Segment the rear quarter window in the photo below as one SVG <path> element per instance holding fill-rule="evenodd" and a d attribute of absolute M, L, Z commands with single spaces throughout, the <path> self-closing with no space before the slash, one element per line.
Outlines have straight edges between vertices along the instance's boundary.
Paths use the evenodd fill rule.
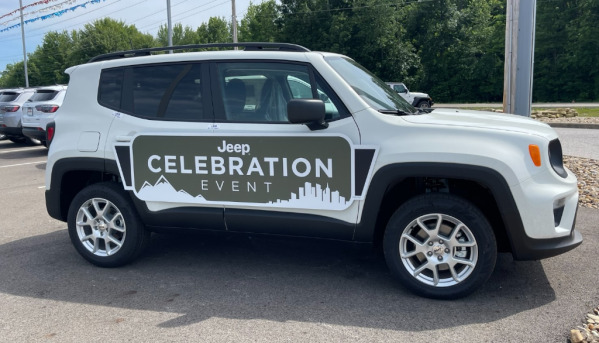
<path fill-rule="evenodd" d="M 105 70 L 101 74 L 98 100 L 101 105 L 121 112 L 149 119 L 189 121 L 201 121 L 211 119 L 204 116 L 201 70 L 201 64 L 195 63 L 173 64 L 134 66 Z"/>

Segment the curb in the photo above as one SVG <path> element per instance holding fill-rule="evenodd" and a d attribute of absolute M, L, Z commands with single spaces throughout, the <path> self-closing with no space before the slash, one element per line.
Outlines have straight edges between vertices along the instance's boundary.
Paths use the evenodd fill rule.
<path fill-rule="evenodd" d="M 566 128 L 587 129 L 599 129 L 599 124 L 591 123 L 575 123 L 555 122 L 544 122 L 552 127 L 561 128 Z"/>

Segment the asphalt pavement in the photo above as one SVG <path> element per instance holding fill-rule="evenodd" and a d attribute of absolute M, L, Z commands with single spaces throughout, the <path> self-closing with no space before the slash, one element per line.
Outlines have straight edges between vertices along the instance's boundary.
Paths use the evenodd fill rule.
<path fill-rule="evenodd" d="M 554 127 L 558 134 L 562 145 L 563 154 L 573 156 L 599 160 L 599 130 L 595 129 L 565 128 Z"/>

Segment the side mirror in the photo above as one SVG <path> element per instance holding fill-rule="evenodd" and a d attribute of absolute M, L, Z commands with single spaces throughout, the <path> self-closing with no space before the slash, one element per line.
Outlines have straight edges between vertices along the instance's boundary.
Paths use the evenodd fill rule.
<path fill-rule="evenodd" d="M 287 105 L 287 112 L 289 123 L 305 124 L 312 130 L 318 130 L 328 128 L 328 123 L 324 121 L 325 115 L 325 106 L 323 101 L 319 99 L 291 99 Z"/>

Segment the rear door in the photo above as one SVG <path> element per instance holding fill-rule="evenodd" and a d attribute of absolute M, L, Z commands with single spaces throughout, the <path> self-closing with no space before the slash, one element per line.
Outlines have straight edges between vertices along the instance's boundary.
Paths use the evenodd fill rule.
<path fill-rule="evenodd" d="M 125 188 L 131 191 L 136 199 L 142 203 L 140 213 L 147 225 L 156 226 L 198 228 L 224 231 L 223 204 L 206 201 L 202 194 L 206 186 L 201 157 L 204 153 L 200 137 L 212 136 L 214 117 L 211 101 L 207 64 L 199 62 L 183 62 L 146 65 L 137 65 L 104 70 L 100 82 L 99 103 L 108 110 L 112 110 L 114 117 L 107 142 L 113 146 L 106 149 L 107 158 L 117 160 Z"/>

